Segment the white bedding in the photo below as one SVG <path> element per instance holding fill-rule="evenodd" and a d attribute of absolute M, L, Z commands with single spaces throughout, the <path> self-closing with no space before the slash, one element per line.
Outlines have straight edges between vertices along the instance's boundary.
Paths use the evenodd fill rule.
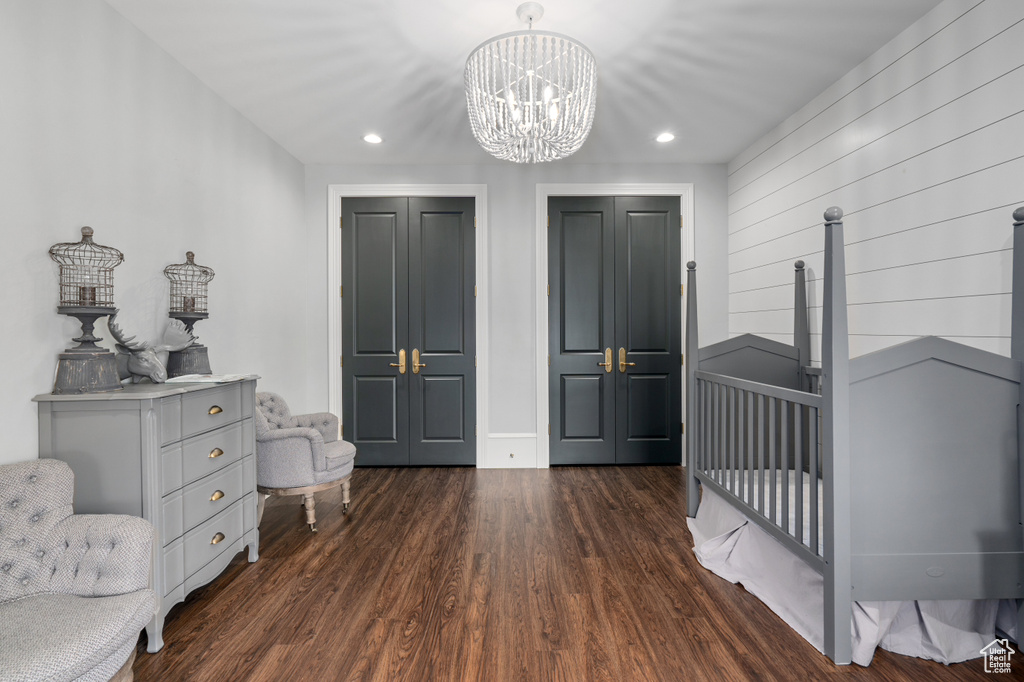
<path fill-rule="evenodd" d="M 696 518 L 687 519 L 694 541 L 694 552 L 702 565 L 723 578 L 743 585 L 821 652 L 823 648 L 823 580 L 821 575 L 705 485 Z M 995 638 L 997 629 L 1016 639 L 1016 605 L 1012 602 L 995 600 L 952 601 L 880 602 L 855 602 L 853 612 L 853 662 L 868 666 L 877 646 L 897 653 L 952 663 L 980 657 L 980 650 Z M 804 479 L 805 495 L 810 488 L 805 474 Z M 804 518 L 805 543 L 809 520 Z M 790 517 L 794 517 L 791 497 Z M 795 477 L 789 481 L 795 487 Z"/>

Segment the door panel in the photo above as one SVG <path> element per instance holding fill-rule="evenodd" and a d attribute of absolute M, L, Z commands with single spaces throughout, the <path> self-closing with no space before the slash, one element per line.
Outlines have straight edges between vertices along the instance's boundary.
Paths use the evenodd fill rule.
<path fill-rule="evenodd" d="M 465 405 L 465 387 L 464 376 L 424 376 L 422 380 L 423 384 L 423 410 L 424 440 L 431 441 L 462 442 L 466 440 L 465 422 L 463 418 Z"/>
<path fill-rule="evenodd" d="M 402 340 L 408 338 L 408 203 L 405 199 L 385 198 L 343 200 L 342 261 L 343 313 L 343 423 L 347 426 L 345 438 L 357 446 L 359 465 L 408 465 L 409 439 L 409 385 L 391 364 L 398 363 Z"/>
<path fill-rule="evenodd" d="M 409 198 L 409 286 L 412 293 L 409 314 L 409 346 L 419 351 L 422 366 L 417 374 L 411 365 L 407 377 L 410 388 L 410 463 L 414 466 L 437 465 L 474 465 L 476 460 L 476 403 L 475 276 L 474 198 Z"/>
<path fill-rule="evenodd" d="M 354 287 L 351 287 L 355 330 L 354 347 L 357 355 L 368 354 L 396 354 L 398 307 L 402 305 L 397 292 L 398 241 L 403 238 L 397 223 L 401 216 L 397 212 L 367 213 L 353 213 L 353 251 L 355 268 Z"/>
<path fill-rule="evenodd" d="M 549 321 L 551 358 L 549 375 L 551 415 L 550 458 L 551 464 L 674 463 L 681 462 L 681 327 L 679 201 L 677 197 L 558 197 L 549 199 Z M 607 348 L 612 350 L 612 372 L 600 366 Z M 619 348 L 623 349 L 627 366 L 619 368 Z"/>
<path fill-rule="evenodd" d="M 680 225 L 678 197 L 618 197 L 615 202 L 616 248 L 616 339 L 618 346 L 626 349 L 626 361 L 634 364 L 621 371 L 616 366 L 616 463 L 680 463 L 682 454 L 681 423 L 682 419 Z"/>
<path fill-rule="evenodd" d="M 606 349 L 614 344 L 614 201 L 608 197 L 558 198 L 549 199 L 549 328 L 550 340 L 549 403 L 551 407 L 550 463 L 555 464 L 615 463 L 615 377 L 598 364 L 604 361 Z"/>
<path fill-rule="evenodd" d="M 475 267 L 474 200 L 470 198 L 347 198 L 342 201 L 343 367 L 343 423 L 348 426 L 346 436 L 358 449 L 357 464 L 373 466 L 474 465 L 476 457 L 475 310 Z M 413 367 L 414 350 L 419 352 L 420 367 Z"/>
<path fill-rule="evenodd" d="M 398 401 L 398 383 L 395 377 L 386 376 L 370 377 L 354 377 L 354 394 L 352 402 L 354 407 L 354 428 L 349 437 L 352 442 L 376 442 L 394 444 L 398 438 L 398 418 L 395 408 Z"/>
<path fill-rule="evenodd" d="M 605 298 L 602 286 L 603 268 L 603 216 L 599 213 L 574 214 L 565 213 L 561 226 L 561 258 L 562 272 L 559 302 L 562 308 L 562 352 L 603 353 L 602 338 Z"/>
<path fill-rule="evenodd" d="M 463 314 L 465 276 L 462 247 L 462 213 L 422 213 L 420 227 L 420 270 L 422 274 L 422 282 L 419 288 L 420 304 L 422 310 L 420 334 L 422 338 L 421 352 L 436 353 L 463 353 L 465 330 Z"/>
<path fill-rule="evenodd" d="M 563 440 L 594 440 L 599 441 L 603 438 L 606 424 L 602 418 L 603 412 L 602 407 L 605 396 L 604 386 L 608 383 L 598 376 L 568 376 L 562 375 L 562 399 L 561 412 L 563 416 L 561 434 Z"/>
<path fill-rule="evenodd" d="M 669 306 L 670 277 L 673 273 L 669 260 L 674 259 L 678 265 L 678 248 L 672 256 L 666 214 L 623 210 L 619 201 L 617 218 L 625 219 L 625 226 L 617 229 L 624 231 L 625 243 L 620 252 L 625 264 L 625 272 L 617 271 L 626 277 L 622 285 L 626 298 L 626 336 L 624 345 L 629 352 L 669 352 L 672 341 L 670 327 L 672 316 Z M 673 303 L 679 306 L 679 297 L 675 295 Z"/>

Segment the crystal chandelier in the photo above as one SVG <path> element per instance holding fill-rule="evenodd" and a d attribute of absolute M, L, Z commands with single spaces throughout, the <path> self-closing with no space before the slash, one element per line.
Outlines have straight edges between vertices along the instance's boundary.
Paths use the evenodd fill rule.
<path fill-rule="evenodd" d="M 536 2 L 528 2 L 518 6 L 517 15 L 531 29 L 497 36 L 476 48 L 467 61 L 465 72 L 466 95 L 472 131 L 480 145 L 494 157 L 519 163 L 538 163 L 565 158 L 578 150 L 587 138 L 593 123 L 596 99 L 597 75 L 595 61 L 590 51 L 580 43 L 564 35 L 532 30 L 532 23 L 543 15 L 543 8 Z"/>

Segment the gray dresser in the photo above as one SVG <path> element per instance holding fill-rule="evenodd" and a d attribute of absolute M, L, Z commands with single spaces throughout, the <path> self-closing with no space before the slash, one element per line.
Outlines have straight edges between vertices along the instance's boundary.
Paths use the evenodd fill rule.
<path fill-rule="evenodd" d="M 65 460 L 75 472 L 75 513 L 121 513 L 144 517 L 154 525 L 157 535 L 153 571 L 153 587 L 161 598 L 159 610 L 147 629 L 150 653 L 163 647 L 162 628 L 167 612 L 193 590 L 213 580 L 246 545 L 250 563 L 258 559 L 258 532 L 256 520 L 255 432 L 253 422 L 256 376 L 241 381 L 219 384 L 135 384 L 113 393 L 81 395 L 36 395 L 39 411 L 39 457 Z"/>

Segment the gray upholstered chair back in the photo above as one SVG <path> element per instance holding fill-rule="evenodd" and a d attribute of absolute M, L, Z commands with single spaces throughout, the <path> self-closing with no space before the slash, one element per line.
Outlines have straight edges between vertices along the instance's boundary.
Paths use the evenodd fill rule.
<path fill-rule="evenodd" d="M 131 545 L 151 541 L 152 530 L 148 523 L 135 517 L 112 515 L 73 515 L 72 507 L 74 478 L 70 467 L 62 461 L 49 458 L 0 466 L 0 602 L 42 592 L 52 592 L 90 596 L 102 596 L 124 593 L 126 584 L 134 585 L 134 589 L 146 588 L 150 565 L 133 560 L 123 560 L 121 555 L 136 556 Z"/>
<path fill-rule="evenodd" d="M 269 392 L 259 392 L 256 396 L 257 407 L 262 414 L 271 429 L 289 428 L 293 426 L 293 419 L 289 409 L 286 403 L 278 394 Z"/>
<path fill-rule="evenodd" d="M 58 460 L 45 459 L 0 466 L 0 601 L 47 590 L 52 576 L 53 548 L 48 545 L 53 530 L 62 521 L 72 515 L 74 476 L 67 464 Z"/>

